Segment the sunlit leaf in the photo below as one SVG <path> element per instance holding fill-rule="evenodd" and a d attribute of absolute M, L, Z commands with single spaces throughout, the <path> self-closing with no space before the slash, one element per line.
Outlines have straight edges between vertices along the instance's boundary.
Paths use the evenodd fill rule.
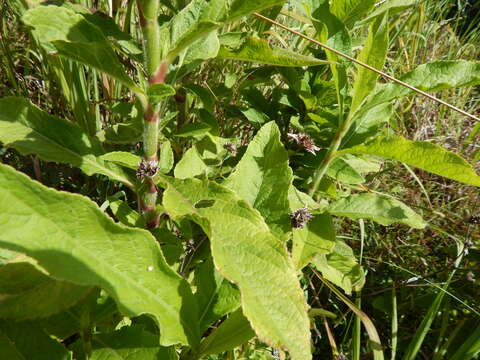
<path fill-rule="evenodd" d="M 161 328 L 161 344 L 168 345 L 179 343 L 194 344 L 198 341 L 198 335 L 196 306 L 188 283 L 167 265 L 157 242 L 149 232 L 116 224 L 91 201 L 83 196 L 56 191 L 46 187 L 5 165 L 0 165 L 0 246 L 24 253 L 33 258 L 47 271 L 58 280 L 70 281 L 79 285 L 98 286 L 106 290 L 117 302 L 122 312 L 130 316 L 148 313 L 155 317 Z"/>
<path fill-rule="evenodd" d="M 444 177 L 471 185 L 480 186 L 480 176 L 476 174 L 473 168 L 468 162 L 458 155 L 430 142 L 415 141 L 411 141 L 401 137 L 379 137 L 360 145 L 340 151 L 340 153 L 367 154 L 400 161 L 407 164 L 427 171 Z"/>
<path fill-rule="evenodd" d="M 310 334 L 306 303 L 296 275 L 296 271 L 291 261 L 283 242 L 274 236 L 259 213 L 229 190 L 213 182 L 202 181 L 195 179 L 179 180 L 158 176 L 161 185 L 166 187 L 163 205 L 170 216 L 175 219 L 188 218 L 198 223 L 209 237 L 215 266 L 226 278 L 234 282 L 240 288 L 243 313 L 248 319 L 259 338 L 271 346 L 288 348 L 293 360 L 310 359 Z"/>
<path fill-rule="evenodd" d="M 348 217 L 352 219 L 369 219 L 383 225 L 389 225 L 395 223 L 402 223 L 415 228 L 422 229 L 427 225 L 420 215 L 398 200 L 388 197 L 375 194 L 365 193 L 355 194 L 332 203 L 327 210 L 334 215 Z"/>
<path fill-rule="evenodd" d="M 270 122 L 262 127 L 250 143 L 244 155 L 224 185 L 234 191 L 238 196 L 260 212 L 274 232 L 281 236 L 290 230 L 288 193 L 292 180 L 292 172 L 288 163 L 288 154 L 280 139 L 280 132 L 275 122 Z"/>

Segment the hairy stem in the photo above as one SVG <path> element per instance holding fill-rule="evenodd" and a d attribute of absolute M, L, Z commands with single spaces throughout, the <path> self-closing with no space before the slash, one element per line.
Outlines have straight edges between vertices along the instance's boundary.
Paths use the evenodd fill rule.
<path fill-rule="evenodd" d="M 159 120 L 158 105 L 151 104 L 146 97 L 141 100 L 144 110 L 143 158 L 141 167 L 143 172 L 139 170 L 139 175 L 143 180 L 145 190 L 141 198 L 141 206 L 148 228 L 154 228 L 158 226 L 159 218 L 159 214 L 156 208 L 156 204 L 158 191 L 153 180 L 158 164 L 158 126 Z M 143 35 L 143 43 L 149 87 L 156 83 L 164 82 L 168 64 L 161 61 L 160 38 L 160 31 L 158 23 L 159 0 L 138 0 L 137 4 Z"/>

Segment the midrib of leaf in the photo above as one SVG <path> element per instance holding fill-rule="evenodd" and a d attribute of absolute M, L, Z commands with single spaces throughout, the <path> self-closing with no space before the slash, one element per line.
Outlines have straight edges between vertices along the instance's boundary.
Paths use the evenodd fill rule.
<path fill-rule="evenodd" d="M 49 142 L 54 144 L 66 152 L 67 152 L 80 159 L 80 163 L 89 163 L 92 167 L 102 170 L 103 174 L 107 173 L 110 174 L 111 178 L 119 181 L 123 183 L 128 187 L 133 188 L 133 184 L 127 179 L 119 176 L 114 172 L 105 167 L 99 166 L 98 162 L 90 160 L 89 155 L 96 157 L 96 155 L 92 154 L 85 155 L 83 156 L 60 144 L 55 141 L 51 138 L 46 136 L 34 129 L 29 127 L 22 124 L 24 126 L 29 129 L 40 137 L 46 140 Z"/>
<path fill-rule="evenodd" d="M 145 287 L 139 287 L 136 282 L 132 280 L 121 272 L 116 271 L 116 267 L 109 267 L 110 271 L 116 274 L 119 278 L 123 279 L 134 288 L 137 289 L 141 293 L 145 293 L 149 299 L 153 299 L 153 300 L 161 305 L 163 304 L 167 308 L 170 313 L 174 314 L 174 319 L 177 312 L 169 304 L 162 301 L 161 298 L 154 293 L 149 289 Z M 75 251 L 81 254 L 85 254 L 96 260 L 100 264 L 104 263 L 103 259 L 100 259 L 91 252 L 87 251 L 85 247 L 79 246 L 75 243 L 75 247 L 71 249 L 72 252 Z M 58 224 L 47 217 L 39 215 L 49 223 L 54 225 L 54 227 L 58 229 L 59 232 L 63 234 L 68 238 L 75 238 L 67 232 L 58 225 Z M 18 201 L 27 206 L 30 210 L 36 210 L 32 207 L 28 205 L 30 204 L 22 200 L 22 198 L 15 196 L 14 193 L 10 192 L 11 196 L 15 197 Z M 69 195 L 73 195 L 76 197 L 84 198 L 84 196 L 72 193 L 68 193 Z M 181 317 L 180 318 L 182 325 L 187 325 Z M 111 243 L 114 243 L 108 234 L 106 234 Z M 38 241 L 34 241 L 38 244 L 42 244 Z M 79 285 L 86 285 L 81 283 L 76 283 Z M 34 212 L 38 214 L 40 213 L 38 211 Z M 69 281 L 75 284 L 75 281 Z M 189 326 L 185 326 L 185 328 L 190 328 Z M 60 279 L 58 280 L 65 281 L 64 279 Z M 109 220 L 115 224 L 110 218 Z M 191 329 L 192 333 L 195 332 Z M 48 190 L 52 190 L 49 187 Z M 55 278 L 54 276 L 51 277 Z"/>

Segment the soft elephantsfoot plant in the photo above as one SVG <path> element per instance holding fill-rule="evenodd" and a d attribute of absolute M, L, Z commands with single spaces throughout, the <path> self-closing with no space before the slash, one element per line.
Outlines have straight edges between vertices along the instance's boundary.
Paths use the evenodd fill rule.
<path fill-rule="evenodd" d="M 465 159 L 430 142 L 412 141 L 392 134 L 386 126 L 394 110 L 394 100 L 414 93 L 397 83 L 379 83 L 377 73 L 349 63 L 334 53 L 309 49 L 293 51 L 267 24 L 250 15 L 257 12 L 275 19 L 285 5 L 285 0 L 194 0 L 190 1 L 132 0 L 116 19 L 74 3 L 17 1 L 17 10 L 62 94 L 69 120 L 53 116 L 23 97 L 0 98 L 0 142 L 24 155 L 34 154 L 44 162 L 66 163 L 101 182 L 112 182 L 117 192 L 108 196 L 101 207 L 86 196 L 54 190 L 5 165 L 0 163 L 0 319 L 0 335 L 16 340 L 0 347 L 0 354 L 22 353 L 25 358 L 36 359 L 34 351 L 43 351 L 51 359 L 142 359 L 198 359 L 231 351 L 254 338 L 294 360 L 312 360 L 311 328 L 317 316 L 329 318 L 333 314 L 316 307 L 308 298 L 301 272 L 315 272 L 362 319 L 370 338 L 369 348 L 375 359 L 383 359 L 382 343 L 371 321 L 335 287 L 349 294 L 362 288 L 366 277 L 350 246 L 336 237 L 333 217 L 370 220 L 383 225 L 398 223 L 420 230 L 428 225 L 421 215 L 393 196 L 362 188 L 367 176 L 381 171 L 381 163 L 392 160 L 473 186 L 480 186 L 480 178 Z M 412 5 L 415 1 L 391 1 L 375 8 L 372 0 L 293 0 L 289 10 L 305 23 L 311 36 L 349 55 L 354 55 L 351 32 L 363 26 L 369 31 L 356 58 L 381 70 L 389 52 L 389 18 Z M 480 84 L 480 63 L 457 60 L 427 63 L 402 76 L 401 80 L 427 92 Z M 79 90 L 87 77 L 102 82 L 109 109 L 95 116 L 87 109 L 92 89 Z M 230 69 L 246 62 L 257 64 L 243 75 Z M 273 33 L 278 37 L 269 42 L 262 38 Z M 345 191 L 334 190 L 339 183 Z"/>

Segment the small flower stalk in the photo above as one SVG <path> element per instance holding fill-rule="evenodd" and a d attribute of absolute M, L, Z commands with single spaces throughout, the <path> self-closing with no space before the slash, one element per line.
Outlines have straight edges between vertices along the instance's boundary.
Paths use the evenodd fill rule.
<path fill-rule="evenodd" d="M 287 133 L 287 136 L 295 140 L 296 142 L 300 147 L 313 154 L 315 155 L 317 154 L 315 153 L 321 149 L 317 146 L 316 146 L 312 138 L 306 134 L 289 132 L 291 133 Z"/>
<path fill-rule="evenodd" d="M 291 221 L 291 225 L 295 228 L 303 228 L 313 217 L 313 216 L 309 211 L 307 207 L 305 207 L 296 210 L 290 214 Z"/>

